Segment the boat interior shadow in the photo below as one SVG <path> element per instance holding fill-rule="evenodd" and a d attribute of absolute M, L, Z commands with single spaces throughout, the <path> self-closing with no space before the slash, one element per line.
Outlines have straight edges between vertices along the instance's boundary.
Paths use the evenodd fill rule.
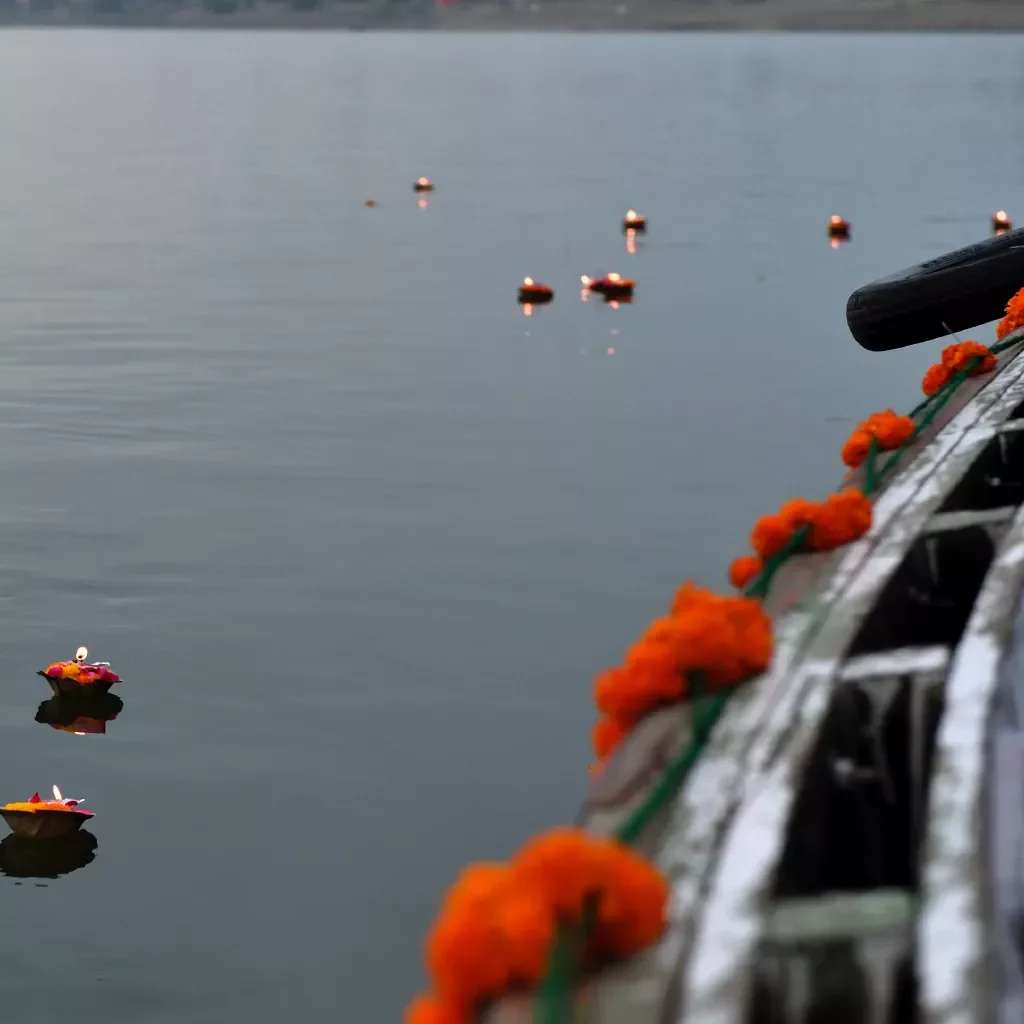
<path fill-rule="evenodd" d="M 117 718 L 124 706 L 120 697 L 110 693 L 88 699 L 60 696 L 53 697 L 39 704 L 34 720 L 58 730 L 79 733 L 103 734 L 106 730 L 106 724 Z"/>
<path fill-rule="evenodd" d="M 15 878 L 56 878 L 86 866 L 95 859 L 98 842 L 92 833 L 83 829 L 72 834 L 57 838 L 41 839 L 10 835 L 0 841 L 0 873 Z"/>

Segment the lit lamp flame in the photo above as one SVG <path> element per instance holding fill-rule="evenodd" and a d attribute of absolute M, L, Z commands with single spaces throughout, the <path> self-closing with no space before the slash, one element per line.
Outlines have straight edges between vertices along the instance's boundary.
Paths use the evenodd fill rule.
<path fill-rule="evenodd" d="M 830 219 L 830 223 L 834 226 L 839 226 L 843 224 L 843 219 L 839 215 L 833 214 Z"/>
<path fill-rule="evenodd" d="M 580 279 L 582 284 L 585 286 L 589 285 L 591 279 L 588 277 L 590 276 L 583 274 Z"/>
<path fill-rule="evenodd" d="M 610 273 L 606 276 L 610 282 L 617 282 L 621 280 L 621 276 L 617 273 Z"/>
<path fill-rule="evenodd" d="M 628 210 L 625 218 L 630 221 L 635 221 L 637 218 L 637 214 L 635 210 L 632 209 Z"/>
<path fill-rule="evenodd" d="M 422 176 L 417 179 L 417 184 L 421 186 L 426 186 L 430 184 L 429 179 Z"/>
<path fill-rule="evenodd" d="M 63 802 L 63 799 L 61 791 L 58 786 L 54 783 L 52 790 L 54 797 L 57 802 Z"/>
<path fill-rule="evenodd" d="M 524 286 L 531 286 L 534 284 L 534 280 L 530 277 L 524 277 Z"/>
<path fill-rule="evenodd" d="M 88 649 L 84 646 L 80 646 L 76 652 L 76 660 L 80 663 L 84 662 L 88 655 Z"/>

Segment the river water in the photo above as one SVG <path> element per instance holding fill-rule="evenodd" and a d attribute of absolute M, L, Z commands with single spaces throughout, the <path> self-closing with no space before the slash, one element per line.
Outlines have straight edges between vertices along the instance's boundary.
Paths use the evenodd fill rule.
<path fill-rule="evenodd" d="M 93 862 L 53 880 L 0 876 L 0 1001 L 9 1024 L 149 1024 L 304 1019 L 386 1024 L 420 983 L 419 946 L 439 893 L 463 861 L 504 856 L 532 831 L 574 815 L 589 764 L 590 683 L 688 576 L 718 586 L 754 518 L 793 494 L 820 495 L 842 475 L 837 450 L 854 421 L 881 407 L 910 408 L 932 350 L 862 353 L 844 329 L 845 296 L 864 281 L 984 236 L 991 211 L 1021 204 L 1024 61 L 1015 38 L 265 34 L 11 30 L 0 35 L 0 651 L 0 801 L 59 785 L 95 809 Z M 103 735 L 76 735 L 33 720 L 47 687 L 33 672 L 84 644 L 123 675 L 123 709 Z M 580 299 L 579 276 L 607 271 L 636 276 L 636 302 L 618 309 Z M 514 291 L 527 273 L 555 287 L 555 304 L 524 317 Z M 629 253 L 618 222 L 631 204 L 650 217 L 650 233 Z M 853 242 L 832 250 L 823 227 L 833 211 L 852 220 Z M 423 173 L 439 186 L 421 205 L 409 186 Z"/>

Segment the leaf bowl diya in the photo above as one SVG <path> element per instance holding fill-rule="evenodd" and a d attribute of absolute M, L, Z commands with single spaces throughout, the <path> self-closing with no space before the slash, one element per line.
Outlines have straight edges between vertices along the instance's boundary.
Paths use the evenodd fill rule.
<path fill-rule="evenodd" d="M 109 693 L 101 696 L 89 698 L 55 696 L 40 703 L 35 716 L 35 721 L 57 730 L 78 734 L 105 734 L 107 723 L 115 720 L 123 709 L 123 701 L 114 694 Z"/>
<path fill-rule="evenodd" d="M 531 277 L 526 277 L 518 290 L 518 299 L 519 303 L 544 304 L 551 302 L 554 296 L 553 289 L 547 285 L 536 282 Z"/>
<path fill-rule="evenodd" d="M 66 836 L 78 831 L 84 823 L 94 817 L 94 812 L 79 807 L 80 801 L 62 798 L 59 788 L 55 785 L 53 789 L 55 800 L 42 800 L 37 792 L 27 801 L 9 803 L 0 808 L 0 814 L 16 836 L 35 839 L 51 839 Z"/>
<path fill-rule="evenodd" d="M 624 232 L 646 233 L 647 221 L 646 216 L 641 216 L 634 210 L 630 209 L 626 214 L 623 220 L 623 228 Z"/>
<path fill-rule="evenodd" d="M 113 684 L 121 681 L 120 677 L 110 669 L 109 663 L 86 663 L 85 658 L 89 655 L 86 647 L 80 647 L 74 660 L 64 661 L 51 664 L 37 673 L 47 679 L 54 694 L 60 696 L 75 696 L 85 698 L 97 697 L 107 694 Z"/>
<path fill-rule="evenodd" d="M 580 278 L 586 290 L 599 294 L 610 300 L 614 299 L 620 300 L 632 297 L 635 285 L 634 280 L 622 278 L 618 273 L 610 273 L 601 278 L 592 279 L 585 275 Z"/>

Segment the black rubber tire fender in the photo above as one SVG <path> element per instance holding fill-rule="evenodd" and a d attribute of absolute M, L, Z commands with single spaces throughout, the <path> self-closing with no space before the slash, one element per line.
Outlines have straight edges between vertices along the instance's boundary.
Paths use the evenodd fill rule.
<path fill-rule="evenodd" d="M 849 329 L 859 344 L 870 351 L 888 351 L 944 337 L 1001 318 L 1008 300 L 1024 285 L 1024 227 L 976 243 L 863 286 L 849 297 L 846 314 Z"/>

